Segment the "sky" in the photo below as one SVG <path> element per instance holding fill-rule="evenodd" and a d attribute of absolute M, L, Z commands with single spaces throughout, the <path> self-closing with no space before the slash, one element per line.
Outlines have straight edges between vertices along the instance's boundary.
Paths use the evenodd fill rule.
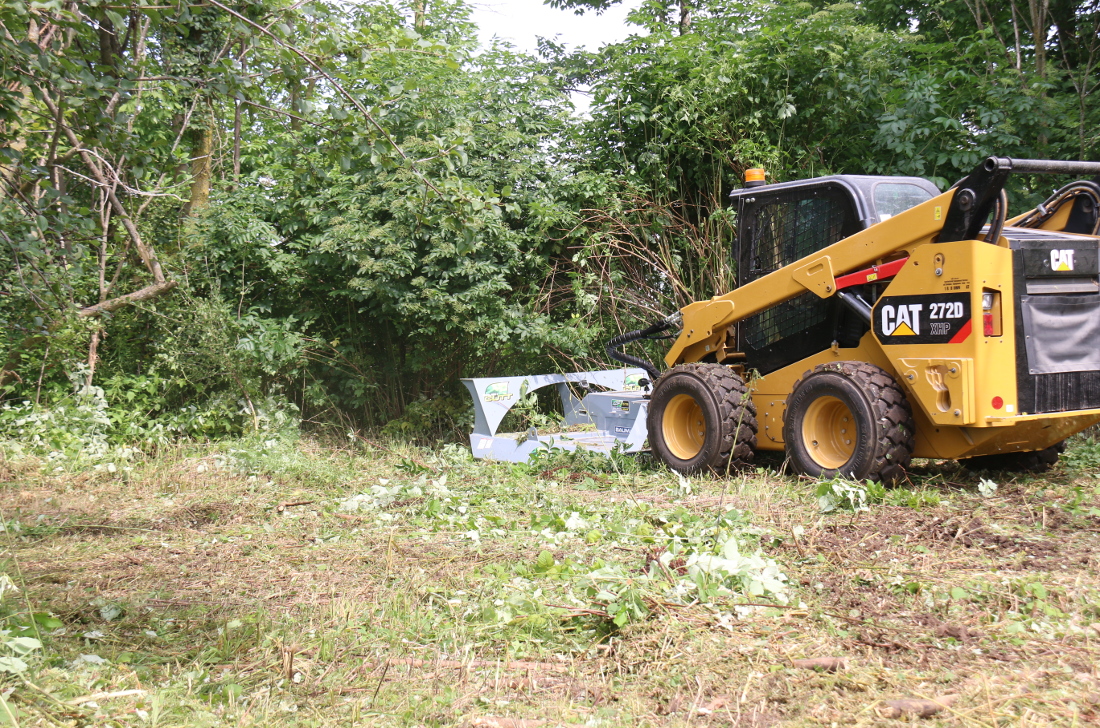
<path fill-rule="evenodd" d="M 571 50 L 584 45 L 591 51 L 608 42 L 616 42 L 641 29 L 625 24 L 625 17 L 629 10 L 641 4 L 639 0 L 627 0 L 599 15 L 589 12 L 582 16 L 575 15 L 572 10 L 557 10 L 543 4 L 542 0 L 473 0 L 473 21 L 479 26 L 479 37 L 482 45 L 488 45 L 494 35 L 511 41 L 517 49 L 533 53 L 536 49 L 536 37 L 556 38 Z"/>
<path fill-rule="evenodd" d="M 518 50 L 534 54 L 537 48 L 537 37 L 545 37 L 565 45 L 568 51 L 583 47 L 595 51 L 604 44 L 621 41 L 632 33 L 640 33 L 643 29 L 626 23 L 625 18 L 628 12 L 641 4 L 641 0 L 626 0 L 599 15 L 591 11 L 580 17 L 571 10 L 557 10 L 543 4 L 543 0 L 474 0 L 472 20 L 479 27 L 479 40 L 483 46 L 489 45 L 494 36 L 510 41 Z M 571 94 L 575 114 L 584 116 L 588 113 L 590 98 L 586 91 L 580 90 Z"/>

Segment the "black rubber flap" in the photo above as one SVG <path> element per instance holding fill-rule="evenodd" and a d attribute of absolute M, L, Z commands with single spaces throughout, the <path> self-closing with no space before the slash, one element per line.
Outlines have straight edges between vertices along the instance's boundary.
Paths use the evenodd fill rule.
<path fill-rule="evenodd" d="M 1064 296 L 1024 296 L 1019 300 L 1022 309 L 1028 366 L 1031 374 L 1043 374 L 1100 370 L 1100 295 Z"/>

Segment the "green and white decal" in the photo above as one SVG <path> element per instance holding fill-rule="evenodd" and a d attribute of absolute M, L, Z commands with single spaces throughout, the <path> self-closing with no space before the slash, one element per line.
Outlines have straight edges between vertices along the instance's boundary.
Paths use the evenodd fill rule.
<path fill-rule="evenodd" d="M 508 382 L 496 382 L 485 387 L 483 398 L 485 402 L 489 402 L 506 401 L 511 399 L 513 395 L 509 391 Z"/>

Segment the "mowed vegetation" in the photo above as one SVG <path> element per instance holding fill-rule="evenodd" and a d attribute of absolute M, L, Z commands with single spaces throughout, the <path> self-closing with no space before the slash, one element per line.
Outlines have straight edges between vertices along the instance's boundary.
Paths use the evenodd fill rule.
<path fill-rule="evenodd" d="M 4 679 L 3 719 L 17 725 L 466 725 L 477 726 L 874 725 L 918 719 L 885 701 L 940 701 L 899 705 L 929 712 L 926 725 L 1083 725 L 1100 719 L 1100 552 L 1100 482 L 1095 441 L 1076 441 L 1060 467 L 1043 478 L 972 473 L 952 463 L 919 462 L 906 485 L 885 491 L 838 482 L 813 483 L 782 474 L 778 460 L 732 476 L 682 479 L 642 457 L 604 459 L 554 454 L 524 467 L 475 461 L 459 445 L 430 450 L 358 440 L 343 444 L 275 439 L 178 446 L 120 468 L 59 472 L 35 458 L 0 462 L 6 583 L 3 598 L 9 645 L 20 636 L 42 641 L 34 650 L 25 641 L 4 652 L 26 663 Z"/>

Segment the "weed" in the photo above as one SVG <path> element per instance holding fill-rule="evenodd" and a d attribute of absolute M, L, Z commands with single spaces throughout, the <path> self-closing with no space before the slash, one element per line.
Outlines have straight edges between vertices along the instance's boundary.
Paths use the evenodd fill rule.
<path fill-rule="evenodd" d="M 929 488 L 911 489 L 898 487 L 886 490 L 883 502 L 888 505 L 899 506 L 913 509 L 934 508 L 941 505 L 942 500 L 938 492 Z"/>
<path fill-rule="evenodd" d="M 886 488 L 881 484 L 870 481 L 860 484 L 837 476 L 819 483 L 816 492 L 819 508 L 822 513 L 831 513 L 837 511 L 867 511 L 872 504 L 882 502 L 886 497 Z"/>

